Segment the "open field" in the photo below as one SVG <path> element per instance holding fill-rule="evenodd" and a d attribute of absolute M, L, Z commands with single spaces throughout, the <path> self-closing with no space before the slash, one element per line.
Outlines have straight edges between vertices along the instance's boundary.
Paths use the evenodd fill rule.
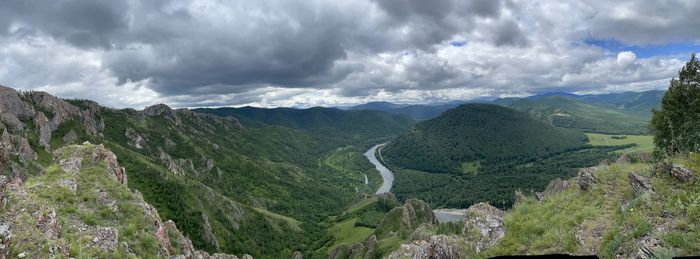
<path fill-rule="evenodd" d="M 613 135 L 593 133 L 586 133 L 589 139 L 589 144 L 596 146 L 611 146 L 631 144 L 636 144 L 636 146 L 621 150 L 615 151 L 618 153 L 628 153 L 649 152 L 653 151 L 654 146 L 653 143 L 653 136 L 647 135 Z M 618 137 L 620 138 L 613 138 Z"/>

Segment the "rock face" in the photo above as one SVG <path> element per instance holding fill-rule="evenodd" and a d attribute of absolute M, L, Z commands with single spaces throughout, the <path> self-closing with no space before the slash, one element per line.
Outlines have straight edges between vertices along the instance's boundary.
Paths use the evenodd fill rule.
<path fill-rule="evenodd" d="M 478 252 L 483 251 L 494 245 L 505 236 L 505 229 L 503 220 L 506 212 L 485 203 L 478 203 L 468 208 L 465 214 L 465 221 L 462 233 L 467 237 L 467 242 Z"/>
<path fill-rule="evenodd" d="M 191 159 L 173 159 L 170 155 L 166 153 L 161 149 L 159 157 L 161 161 L 169 170 L 175 174 L 180 176 L 184 175 L 188 172 L 196 172 L 194 165 Z"/>
<path fill-rule="evenodd" d="M 615 163 L 621 165 L 626 165 L 631 163 L 632 161 L 631 157 L 627 154 L 622 154 L 616 161 Z"/>
<path fill-rule="evenodd" d="M 438 236 L 433 236 L 427 241 L 422 240 L 414 242 L 410 244 L 402 244 L 398 251 L 394 252 L 387 257 L 389 259 L 410 258 L 415 259 L 429 259 L 427 258 L 443 259 L 462 258 L 456 248 L 459 246 L 455 240 L 451 240 L 448 236 L 442 235 L 436 235 Z"/>
<path fill-rule="evenodd" d="M 632 173 L 628 174 L 628 179 L 631 186 L 633 190 L 634 197 L 638 197 L 644 193 L 652 190 L 652 187 L 650 182 L 649 179 L 638 175 L 635 173 Z"/>
<path fill-rule="evenodd" d="M 599 166 L 610 166 L 611 164 L 611 162 L 607 159 L 602 160 L 599 164 Z"/>
<path fill-rule="evenodd" d="M 182 122 L 179 116 L 168 106 L 164 104 L 159 104 L 147 107 L 143 110 L 143 114 L 147 116 L 161 116 L 161 114 L 164 118 L 177 126 L 181 126 Z"/>
<path fill-rule="evenodd" d="M 35 112 L 34 108 L 30 105 L 22 100 L 22 99 L 19 95 L 14 89 L 3 86 L 0 85 L 0 113 L 12 115 L 13 119 L 26 119 L 30 118 L 34 116 Z"/>
<path fill-rule="evenodd" d="M 597 180 L 593 174 L 594 171 L 595 173 L 595 168 L 584 168 L 579 170 L 578 175 L 578 183 L 581 190 L 586 191 L 591 189 L 594 187 Z"/>
<path fill-rule="evenodd" d="M 131 128 L 127 128 L 125 131 L 125 136 L 127 139 L 127 145 L 137 149 L 142 149 L 146 146 L 145 140 L 142 136 L 138 134 L 135 130 Z"/>
<path fill-rule="evenodd" d="M 203 225 L 204 229 L 203 234 L 203 240 L 213 246 L 214 246 L 217 251 L 219 251 L 220 247 L 217 239 L 213 232 L 212 228 L 209 222 L 208 217 L 206 214 L 202 214 Z"/>

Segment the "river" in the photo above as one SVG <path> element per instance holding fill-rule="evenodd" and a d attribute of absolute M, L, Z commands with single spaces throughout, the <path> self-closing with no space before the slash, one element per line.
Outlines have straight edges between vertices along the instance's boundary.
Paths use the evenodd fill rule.
<path fill-rule="evenodd" d="M 383 179 L 383 182 L 379 189 L 376 192 L 376 194 L 387 193 L 385 192 L 390 192 L 394 180 L 394 176 L 392 172 L 382 164 L 379 160 L 375 155 L 375 153 L 379 153 L 380 158 L 381 156 L 381 149 L 377 152 L 375 152 L 377 149 L 386 144 L 387 143 L 379 144 L 371 148 L 366 152 L 364 154 L 380 173 Z"/>

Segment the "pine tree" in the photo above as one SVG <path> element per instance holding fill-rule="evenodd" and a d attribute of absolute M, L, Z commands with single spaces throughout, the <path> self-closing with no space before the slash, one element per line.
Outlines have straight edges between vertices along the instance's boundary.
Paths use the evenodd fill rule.
<path fill-rule="evenodd" d="M 683 153 L 691 151 L 697 151 L 700 147 L 700 64 L 694 52 L 690 59 L 686 64 L 679 72 L 679 77 L 671 80 L 670 85 L 662 100 L 660 110 L 652 110 L 653 114 L 651 124 L 652 131 L 654 132 L 654 142 L 661 152 L 668 154 Z"/>

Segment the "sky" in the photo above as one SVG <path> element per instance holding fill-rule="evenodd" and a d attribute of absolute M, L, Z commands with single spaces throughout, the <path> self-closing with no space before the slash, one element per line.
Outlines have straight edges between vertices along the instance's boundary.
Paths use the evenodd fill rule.
<path fill-rule="evenodd" d="M 179 107 L 240 106 L 247 105 L 267 107 L 289 106 L 300 107 L 346 105 L 377 101 L 404 103 L 423 103 L 482 98 L 513 97 L 552 92 L 599 93 L 664 89 L 693 52 L 700 50 L 700 1 L 690 0 L 588 1 L 486 0 L 319 0 L 297 1 L 275 0 L 148 0 L 0 0 L 0 84 L 22 90 L 40 90 L 65 98 L 89 99 L 116 108 L 139 108 L 158 103 Z"/>

